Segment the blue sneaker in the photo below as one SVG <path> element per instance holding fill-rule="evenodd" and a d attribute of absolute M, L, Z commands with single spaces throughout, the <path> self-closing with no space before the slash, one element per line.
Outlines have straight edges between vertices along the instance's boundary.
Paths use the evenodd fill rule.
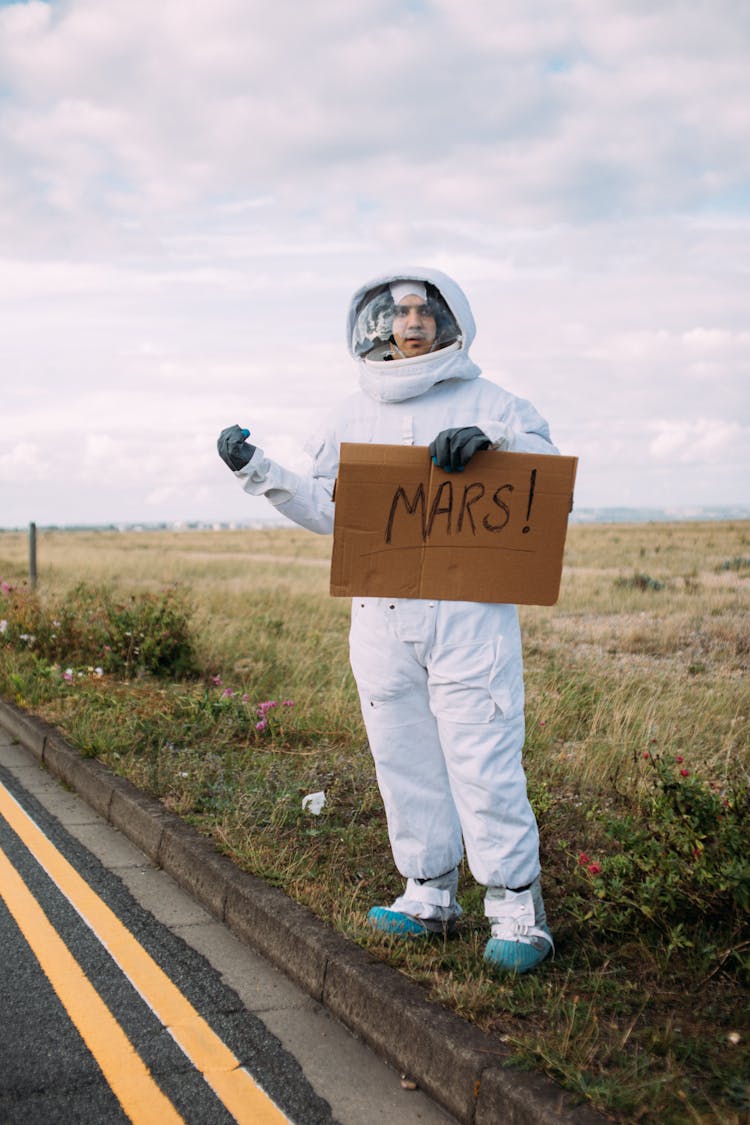
<path fill-rule="evenodd" d="M 485 903 L 485 910 L 491 925 L 491 936 L 484 950 L 484 962 L 491 970 L 521 974 L 534 969 L 546 958 L 554 953 L 554 943 L 546 921 L 538 878 L 530 887 L 522 891 L 513 891 L 507 888 L 489 888 Z"/>
<path fill-rule="evenodd" d="M 458 871 L 422 882 L 408 878 L 405 892 L 390 907 L 376 906 L 369 911 L 367 918 L 368 925 L 385 934 L 408 939 L 429 935 L 450 933 L 455 930 L 457 921 L 461 914 L 461 908 L 455 898 Z"/>

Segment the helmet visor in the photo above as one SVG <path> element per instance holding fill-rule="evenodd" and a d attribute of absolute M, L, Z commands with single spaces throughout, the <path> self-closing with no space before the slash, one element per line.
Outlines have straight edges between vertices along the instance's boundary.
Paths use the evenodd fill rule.
<path fill-rule="evenodd" d="M 359 306 L 353 329 L 352 349 L 355 355 L 373 360 L 408 358 L 415 355 L 428 354 L 459 341 L 461 336 L 458 324 L 439 291 L 431 284 L 419 281 L 399 281 L 377 287 L 365 294 Z"/>

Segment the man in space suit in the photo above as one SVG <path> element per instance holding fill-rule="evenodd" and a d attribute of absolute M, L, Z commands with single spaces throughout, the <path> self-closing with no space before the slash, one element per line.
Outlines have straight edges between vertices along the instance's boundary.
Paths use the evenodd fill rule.
<path fill-rule="evenodd" d="M 465 852 L 473 877 L 486 888 L 484 907 L 490 930 L 484 956 L 488 968 L 519 973 L 533 969 L 554 950 L 540 890 L 539 842 L 536 820 L 528 800 L 522 760 L 524 737 L 524 691 L 518 614 L 515 605 L 358 597 L 353 600 L 349 652 L 385 809 L 394 860 L 407 885 L 392 905 L 372 907 L 367 922 L 379 931 L 406 938 L 453 930 L 462 910 L 457 901 L 458 867 Z M 348 316 L 348 346 L 358 368 L 359 390 L 339 405 L 307 448 L 313 459 L 310 475 L 291 473 L 246 440 L 250 432 L 235 425 L 221 432 L 218 451 L 248 493 L 265 496 L 283 515 L 314 532 L 331 533 L 334 521 L 333 491 L 341 441 L 428 446 L 434 463 L 448 472 L 461 471 L 478 449 L 555 454 L 547 424 L 530 403 L 485 380 L 468 354 L 476 330 L 468 301 L 456 283 L 435 269 L 411 269 L 369 281 L 354 294 Z"/>

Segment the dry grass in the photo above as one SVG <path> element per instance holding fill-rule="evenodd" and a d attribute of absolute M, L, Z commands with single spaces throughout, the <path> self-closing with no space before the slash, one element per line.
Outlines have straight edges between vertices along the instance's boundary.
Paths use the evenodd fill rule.
<path fill-rule="evenodd" d="M 560 600 L 555 607 L 521 607 L 526 656 L 529 772 L 537 780 L 602 790 L 632 773 L 633 755 L 653 742 L 690 755 L 695 766 L 720 776 L 729 770 L 746 779 L 750 770 L 748 683 L 750 658 L 750 523 L 698 523 L 570 526 Z M 303 706 L 324 707 L 332 730 L 339 725 L 363 742 L 347 660 L 348 602 L 328 597 L 329 540 L 297 529 L 275 528 L 260 531 L 98 532 L 41 531 L 38 535 L 39 587 L 45 596 L 62 596 L 78 581 L 131 590 L 156 590 L 175 583 L 188 589 L 194 604 L 200 659 L 207 674 L 221 674 L 240 688 L 295 696 Z M 0 576 L 21 580 L 28 561 L 24 533 L 0 532 Z"/>
<path fill-rule="evenodd" d="M 634 756 L 653 743 L 690 756 L 693 765 L 721 778 L 730 772 L 746 780 L 750 771 L 750 709 L 747 684 L 750 667 L 750 523 L 698 523 L 570 526 L 560 600 L 555 607 L 521 607 L 526 657 L 528 735 L 527 766 L 534 781 L 602 791 L 632 779 Z M 128 590 L 156 590 L 175 583 L 188 589 L 194 604 L 200 659 L 207 674 L 220 674 L 240 689 L 295 696 L 302 707 L 326 710 L 329 728 L 364 742 L 347 660 L 348 601 L 328 597 L 329 539 L 296 529 L 274 528 L 260 531 L 38 532 L 39 587 L 45 596 L 62 596 L 78 581 Z M 19 532 L 0 533 L 0 577 L 22 579 L 27 563 L 26 535 Z"/>

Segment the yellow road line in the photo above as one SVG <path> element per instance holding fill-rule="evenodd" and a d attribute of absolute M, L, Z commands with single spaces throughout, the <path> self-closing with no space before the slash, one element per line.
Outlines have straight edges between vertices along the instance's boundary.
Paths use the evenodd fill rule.
<path fill-rule="evenodd" d="M 241 1066 L 238 1060 L 110 909 L 95 893 L 51 843 L 8 791 L 0 784 L 0 813 L 6 820 L 107 950 L 132 984 L 240 1125 L 281 1125 L 289 1121 Z"/>
<path fill-rule="evenodd" d="M 118 1024 L 4 853 L 0 849 L 0 894 L 85 1043 L 96 1060 L 114 1094 L 132 1122 L 147 1125 L 157 1120 L 161 1123 L 184 1123 L 182 1118 L 156 1084 L 147 1068 Z"/>

